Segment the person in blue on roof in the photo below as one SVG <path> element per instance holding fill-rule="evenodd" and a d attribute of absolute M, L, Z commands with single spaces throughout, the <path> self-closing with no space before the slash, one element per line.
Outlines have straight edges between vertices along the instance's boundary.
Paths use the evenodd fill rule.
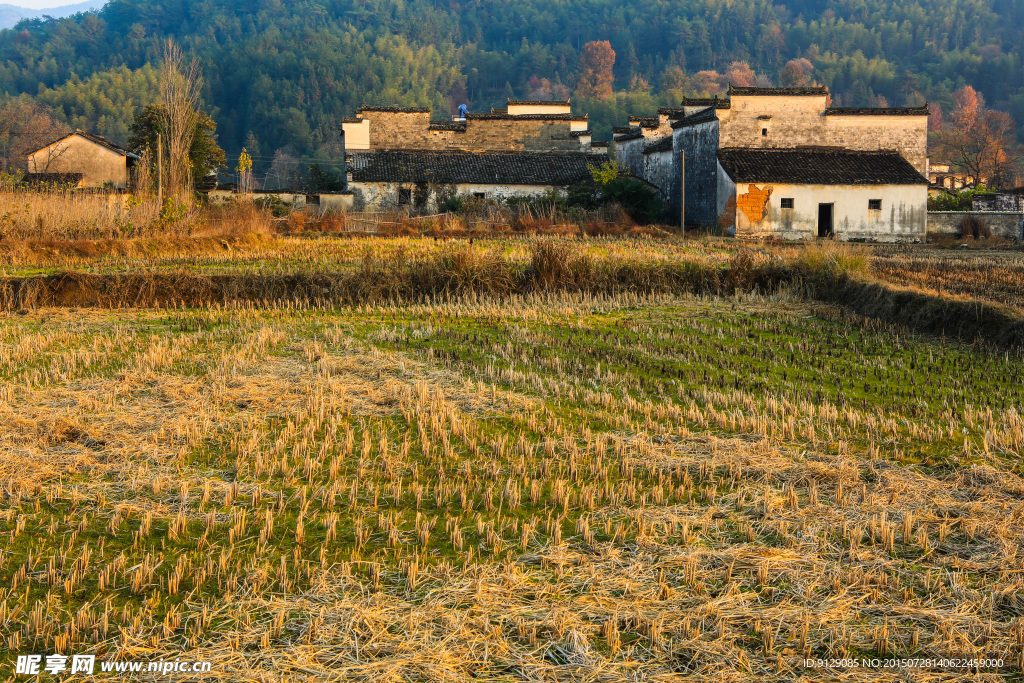
<path fill-rule="evenodd" d="M 464 119 L 466 118 L 467 110 L 468 108 L 466 104 L 461 104 L 458 109 L 459 109 L 459 117 L 460 119 Z"/>

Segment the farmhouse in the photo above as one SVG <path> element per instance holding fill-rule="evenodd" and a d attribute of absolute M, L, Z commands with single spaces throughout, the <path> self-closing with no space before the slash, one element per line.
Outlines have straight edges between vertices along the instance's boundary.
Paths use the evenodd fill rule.
<path fill-rule="evenodd" d="M 123 188 L 128 186 L 129 170 L 138 159 L 137 155 L 99 136 L 80 130 L 76 131 L 28 154 L 27 158 L 28 168 L 27 180 L 42 179 L 46 177 L 58 177 L 73 178 L 78 187 L 98 187 Z"/>
<path fill-rule="evenodd" d="M 599 166 L 608 159 L 607 143 L 593 143 L 586 115 L 572 114 L 570 101 L 529 101 L 508 99 L 506 107 L 479 114 L 469 113 L 449 121 L 432 121 L 428 108 L 362 107 L 356 117 L 342 120 L 342 138 L 346 151 L 346 189 L 353 193 L 355 210 L 372 210 L 404 207 L 432 211 L 453 196 L 473 196 L 501 200 L 517 197 L 534 197 L 591 179 L 590 166 Z"/>
<path fill-rule="evenodd" d="M 690 227 L 719 227 L 727 234 L 750 236 L 831 234 L 841 239 L 921 239 L 925 230 L 896 219 L 879 222 L 870 215 L 832 213 L 830 222 L 818 226 L 816 214 L 814 229 L 787 230 L 787 222 L 760 219 L 742 227 L 732 220 L 735 214 L 728 209 L 730 188 L 740 182 L 759 187 L 768 180 L 743 181 L 729 176 L 720 164 L 720 150 L 795 150 L 809 148 L 835 149 L 834 164 L 849 166 L 889 157 L 879 155 L 856 158 L 844 156 L 839 152 L 886 152 L 900 156 L 922 179 L 927 173 L 927 108 L 832 108 L 827 87 L 789 88 L 730 87 L 728 98 L 685 98 L 678 109 L 660 109 L 657 117 L 630 119 L 630 126 L 616 129 L 615 141 L 616 158 L 631 172 L 658 187 L 671 212 Z M 808 194 L 804 205 L 835 204 L 835 211 L 846 205 L 834 199 L 837 186 L 832 181 L 799 183 Z M 912 192 L 895 203 L 909 208 L 919 203 L 918 181 L 908 184 L 892 183 L 893 192 Z M 821 179 L 846 177 L 836 169 L 822 175 Z M 784 164 L 785 155 L 772 158 Z M 823 209 L 821 220 L 830 218 Z M 783 197 L 773 190 L 775 198 Z"/>
<path fill-rule="evenodd" d="M 902 156 L 894 152 L 871 152 L 829 149 L 766 149 L 733 148 L 718 150 L 718 212 L 723 227 L 732 228 L 736 236 L 753 238 L 773 236 L 789 239 L 828 237 L 889 241 L 924 240 L 927 214 L 928 181 Z"/>
<path fill-rule="evenodd" d="M 533 152 L 479 152 L 412 150 L 380 150 L 353 155 L 348 167 L 348 187 L 355 193 L 355 210 L 394 209 L 406 206 L 420 210 L 434 211 L 448 199 L 458 196 L 487 198 L 501 200 L 517 197 L 536 197 L 553 189 L 557 190 L 591 179 L 590 166 L 597 166 L 607 160 L 606 155 L 577 152 L 556 154 Z"/>

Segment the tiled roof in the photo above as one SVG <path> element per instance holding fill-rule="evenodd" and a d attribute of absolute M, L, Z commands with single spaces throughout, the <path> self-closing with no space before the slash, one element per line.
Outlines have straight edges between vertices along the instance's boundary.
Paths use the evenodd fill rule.
<path fill-rule="evenodd" d="M 905 159 L 896 152 L 874 152 L 837 149 L 775 149 L 726 148 L 718 150 L 718 158 L 724 170 L 735 183 L 774 183 L 841 185 L 928 184 L 927 180 Z"/>
<path fill-rule="evenodd" d="M 76 135 L 84 138 L 94 143 L 121 155 L 136 159 L 140 158 L 137 155 L 118 145 L 98 135 L 93 134 L 77 128 L 73 133 L 61 137 L 43 146 L 36 150 L 32 150 L 29 154 L 34 153 L 51 146 Z"/>
<path fill-rule="evenodd" d="M 589 129 L 579 131 L 570 131 L 570 137 L 584 137 L 591 136 L 593 132 Z"/>
<path fill-rule="evenodd" d="M 84 174 L 80 172 L 72 173 L 25 173 L 22 177 L 22 181 L 26 184 L 37 184 L 76 185 L 80 183 L 84 177 Z"/>
<path fill-rule="evenodd" d="M 446 184 L 482 184 L 566 186 L 591 179 L 590 166 L 597 166 L 608 161 L 607 154 L 565 153 L 504 152 L 477 153 L 450 151 L 406 151 L 389 150 L 352 154 L 349 168 L 354 182 L 424 182 Z"/>
<path fill-rule="evenodd" d="M 361 106 L 358 111 L 363 112 L 376 112 L 399 113 L 430 113 L 430 108 L 410 107 L 384 106 Z"/>
<path fill-rule="evenodd" d="M 921 107 L 875 107 L 871 108 L 845 107 L 830 107 L 825 109 L 825 115 L 887 116 L 927 116 L 931 113 L 926 105 Z"/>
<path fill-rule="evenodd" d="M 565 113 L 553 113 L 517 114 L 513 114 L 493 112 L 491 113 L 481 113 L 477 114 L 471 113 L 466 114 L 468 119 L 489 120 L 554 120 L 577 121 L 583 121 L 587 120 L 586 115 L 576 115 Z"/>
<path fill-rule="evenodd" d="M 641 127 L 633 127 L 628 130 L 628 132 L 616 134 L 613 139 L 617 142 L 644 138 Z"/>
<path fill-rule="evenodd" d="M 671 127 L 674 129 L 707 122 L 713 121 L 717 119 L 717 114 L 714 108 L 707 108 L 699 111 L 685 118 L 672 122 Z"/>
<path fill-rule="evenodd" d="M 692 98 L 684 97 L 681 103 L 684 107 L 688 106 L 691 107 L 700 106 L 713 107 L 717 109 L 727 109 L 731 107 L 731 103 L 728 99 L 720 98 L 716 96 L 711 98 Z"/>
<path fill-rule="evenodd" d="M 342 123 L 361 123 L 364 119 L 360 117 L 343 117 L 341 120 Z"/>
<path fill-rule="evenodd" d="M 597 141 L 591 141 L 591 147 L 601 147 L 605 148 L 609 146 L 609 141 L 603 140 Z"/>
<path fill-rule="evenodd" d="M 668 135 L 666 136 L 652 139 L 645 143 L 643 154 L 649 154 L 667 151 L 671 151 L 673 147 L 672 136 Z"/>
<path fill-rule="evenodd" d="M 682 108 L 676 108 L 662 107 L 657 110 L 659 115 L 665 115 L 671 118 L 682 118 L 685 114 L 685 110 Z"/>
<path fill-rule="evenodd" d="M 735 95 L 758 96 L 756 95 L 771 96 L 801 96 L 824 95 L 828 95 L 828 88 L 825 86 L 818 86 L 794 88 L 752 87 L 735 86 L 730 83 L 729 90 L 730 96 Z"/>
<path fill-rule="evenodd" d="M 538 105 L 561 106 L 565 106 L 570 104 L 569 99 L 561 100 L 516 100 L 509 98 L 507 101 L 508 105 Z"/>
<path fill-rule="evenodd" d="M 659 125 L 659 118 L 655 116 L 653 117 L 630 117 L 629 121 L 633 125 L 638 125 L 645 128 L 657 128 Z"/>

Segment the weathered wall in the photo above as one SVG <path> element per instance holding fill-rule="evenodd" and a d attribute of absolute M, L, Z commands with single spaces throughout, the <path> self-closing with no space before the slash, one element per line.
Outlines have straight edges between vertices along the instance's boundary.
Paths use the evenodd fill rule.
<path fill-rule="evenodd" d="M 681 154 L 685 154 L 685 223 L 692 227 L 710 227 L 716 224 L 718 215 L 717 208 L 718 163 L 716 153 L 719 146 L 719 122 L 716 118 L 704 122 L 678 126 L 673 129 L 673 148 L 672 157 L 673 175 L 668 194 L 669 200 L 668 210 L 671 216 L 679 217 L 682 178 L 680 174 L 682 167 Z"/>
<path fill-rule="evenodd" d="M 99 187 L 110 186 L 122 189 L 128 185 L 127 157 L 78 135 L 74 135 L 64 140 L 56 143 L 36 152 L 28 157 L 28 173 L 83 173 L 82 187 Z"/>
<path fill-rule="evenodd" d="M 843 115 L 830 115 L 823 118 L 825 122 L 822 144 L 847 147 L 851 149 L 866 150 L 896 150 L 919 172 L 926 177 L 928 170 L 927 134 L 927 116 Z"/>
<path fill-rule="evenodd" d="M 675 174 L 673 167 L 673 153 L 671 148 L 654 152 L 643 153 L 644 173 L 641 177 L 658 188 L 662 199 L 668 206 L 670 198 L 670 189 L 674 180 Z"/>
<path fill-rule="evenodd" d="M 827 144 L 820 140 L 822 125 L 822 114 L 827 105 L 825 95 L 799 96 L 746 96 L 732 95 L 730 108 L 717 110 L 721 123 L 721 147 L 794 147 L 798 145 Z M 763 128 L 768 130 L 767 136 L 762 135 Z"/>
<path fill-rule="evenodd" d="M 789 240 L 817 238 L 818 232 L 818 211 L 820 203 L 831 203 L 833 207 L 833 226 L 835 238 L 842 240 L 906 241 L 923 241 L 926 235 L 927 207 L 927 189 L 926 185 L 898 186 L 894 185 L 842 186 L 740 183 L 735 189 L 735 236 L 750 238 L 776 237 Z M 868 208 L 870 199 L 881 199 L 881 210 L 873 211 Z M 781 202 L 783 198 L 793 199 L 793 209 L 782 209 Z"/>
<path fill-rule="evenodd" d="M 979 218 L 986 224 L 993 235 L 1009 239 L 1020 240 L 1024 237 L 1024 214 L 1017 212 L 984 212 L 980 211 L 964 212 L 939 212 L 929 211 L 928 216 L 928 232 L 940 235 L 960 235 L 960 222 L 967 216 L 974 216 Z"/>
<path fill-rule="evenodd" d="M 429 112 L 363 111 L 360 119 L 350 119 L 343 122 L 347 149 L 400 149 L 490 151 L 578 151 L 589 146 L 589 137 L 571 134 L 586 131 L 588 126 L 587 118 L 565 114 L 532 115 L 528 118 L 496 114 L 469 115 L 464 122 L 445 122 L 431 127 Z"/>
<path fill-rule="evenodd" d="M 615 141 L 615 158 L 618 164 L 626 169 L 635 176 L 645 178 L 645 164 L 643 151 L 646 139 L 642 137 L 638 137 L 631 139 Z"/>
<path fill-rule="evenodd" d="M 481 192 L 486 198 L 501 201 L 516 197 L 538 197 L 548 192 L 553 187 L 544 185 L 457 184 L 440 186 L 422 185 L 418 188 L 416 183 L 395 183 L 350 181 L 349 186 L 354 195 L 352 208 L 357 211 L 369 211 L 396 210 L 401 208 L 398 202 L 399 189 L 410 189 L 415 202 L 416 197 L 425 197 L 425 203 L 419 206 L 412 206 L 412 210 L 432 212 L 438 210 L 438 205 L 455 196 L 472 196 Z"/>
<path fill-rule="evenodd" d="M 975 195 L 972 201 L 972 207 L 974 211 L 1001 212 L 1014 212 L 1019 213 L 1024 212 L 1024 193 L 1018 192 L 1013 194 L 1007 193 L 999 193 L 988 195 Z"/>
<path fill-rule="evenodd" d="M 721 147 L 790 148 L 803 145 L 837 146 L 857 150 L 897 150 L 922 174 L 927 174 L 927 115 L 895 115 L 825 114 L 827 98 L 823 95 L 801 96 L 748 96 L 732 95 L 731 108 L 717 110 L 721 123 Z"/>

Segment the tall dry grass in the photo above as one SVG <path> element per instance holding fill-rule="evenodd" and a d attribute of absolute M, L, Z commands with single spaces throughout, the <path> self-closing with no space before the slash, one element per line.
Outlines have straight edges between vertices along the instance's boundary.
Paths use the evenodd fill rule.
<path fill-rule="evenodd" d="M 151 234 L 160 214 L 160 208 L 155 198 L 145 198 L 127 194 L 112 194 L 59 188 L 30 190 L 8 185 L 0 188 L 0 240 L 64 240 L 132 238 Z"/>

